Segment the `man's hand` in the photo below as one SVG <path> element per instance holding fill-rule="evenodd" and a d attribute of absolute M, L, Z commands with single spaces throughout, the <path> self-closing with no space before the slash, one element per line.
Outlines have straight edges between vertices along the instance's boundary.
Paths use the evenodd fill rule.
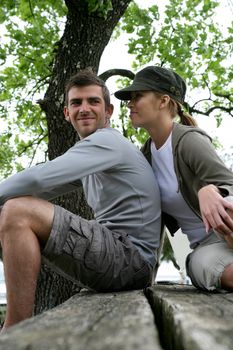
<path fill-rule="evenodd" d="M 207 232 L 212 228 L 216 230 L 221 234 L 231 247 L 233 247 L 233 204 L 225 200 L 221 195 L 217 187 L 213 185 L 207 185 L 200 189 L 198 193 L 199 203 L 201 213 L 203 221 L 205 226 L 206 232 Z"/>

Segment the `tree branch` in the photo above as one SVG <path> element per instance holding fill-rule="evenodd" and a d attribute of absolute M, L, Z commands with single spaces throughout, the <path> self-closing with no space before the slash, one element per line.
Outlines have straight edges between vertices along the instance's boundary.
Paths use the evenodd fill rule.
<path fill-rule="evenodd" d="M 229 108 L 222 106 L 214 106 L 208 109 L 208 110 L 204 112 L 200 110 L 190 107 L 188 108 L 190 113 L 191 114 L 195 113 L 208 116 L 215 110 L 219 109 L 220 110 L 226 112 L 232 116 L 233 118 L 233 107 Z"/>
<path fill-rule="evenodd" d="M 22 150 L 19 154 L 19 157 L 23 155 L 27 150 L 28 148 L 32 148 L 31 147 L 36 145 L 35 150 L 33 152 L 32 161 L 31 159 L 30 165 L 30 167 L 33 161 L 37 150 L 39 146 L 44 140 L 48 135 L 49 134 L 40 134 L 39 136 L 32 141 L 27 144 Z"/>
<path fill-rule="evenodd" d="M 233 102 L 233 94 L 227 93 L 229 94 L 225 93 L 227 94 L 221 93 L 214 93 L 216 96 L 225 98 L 229 100 L 231 102 Z"/>
<path fill-rule="evenodd" d="M 113 76 L 118 75 L 123 76 L 121 77 L 126 77 L 132 80 L 133 80 L 135 75 L 132 71 L 125 69 L 110 69 L 99 75 L 100 78 L 106 82 L 106 80 Z"/>

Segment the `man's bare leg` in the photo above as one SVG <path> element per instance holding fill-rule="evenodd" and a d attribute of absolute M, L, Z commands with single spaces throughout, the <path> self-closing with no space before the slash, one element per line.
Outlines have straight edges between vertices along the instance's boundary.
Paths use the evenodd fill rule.
<path fill-rule="evenodd" d="M 7 296 L 7 305 L 6 318 L 4 323 L 3 330 L 23 320 L 32 316 L 34 305 L 36 286 L 41 263 L 41 248 L 46 242 L 51 231 L 54 213 L 54 206 L 50 203 L 43 200 L 30 197 L 23 197 L 12 199 L 5 203 L 0 216 L 0 236 L 3 254 L 3 258 L 5 277 Z"/>

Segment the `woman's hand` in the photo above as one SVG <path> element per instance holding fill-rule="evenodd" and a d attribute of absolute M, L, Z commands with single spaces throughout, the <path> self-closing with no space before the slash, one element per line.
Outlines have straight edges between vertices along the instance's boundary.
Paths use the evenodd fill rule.
<path fill-rule="evenodd" d="M 198 193 L 199 203 L 201 213 L 203 221 L 205 226 L 206 232 L 207 232 L 212 228 L 218 231 L 228 242 L 233 248 L 233 204 L 225 200 L 221 195 L 217 187 L 213 185 L 207 185 L 200 189 Z"/>

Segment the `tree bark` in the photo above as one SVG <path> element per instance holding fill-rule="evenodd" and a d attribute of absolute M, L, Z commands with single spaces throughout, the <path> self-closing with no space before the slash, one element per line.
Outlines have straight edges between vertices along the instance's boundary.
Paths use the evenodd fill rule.
<path fill-rule="evenodd" d="M 48 150 L 49 159 L 52 159 L 62 154 L 74 144 L 77 140 L 77 135 L 69 123 L 65 121 L 63 113 L 65 93 L 64 92 L 66 82 L 70 76 L 82 69 L 90 66 L 97 74 L 101 56 L 105 48 L 109 41 L 115 27 L 126 10 L 131 0 L 112 0 L 112 10 L 108 12 L 107 17 L 105 18 L 98 16 L 97 13 L 88 13 L 88 1 L 80 0 L 65 0 L 68 11 L 67 15 L 67 19 L 63 36 L 57 44 L 55 57 L 52 66 L 51 77 L 49 85 L 43 100 L 39 102 L 41 109 L 45 112 L 48 126 L 48 133 L 49 137 Z M 49 267 L 43 264 L 40 273 L 36 295 L 35 308 L 35 314 L 39 313 L 55 306 L 67 299 L 79 290 L 76 285 L 53 272 Z M 70 194 L 57 199 L 54 202 L 79 215 L 88 219 L 92 218 L 92 212 L 85 200 L 82 190 L 79 190 Z"/>

